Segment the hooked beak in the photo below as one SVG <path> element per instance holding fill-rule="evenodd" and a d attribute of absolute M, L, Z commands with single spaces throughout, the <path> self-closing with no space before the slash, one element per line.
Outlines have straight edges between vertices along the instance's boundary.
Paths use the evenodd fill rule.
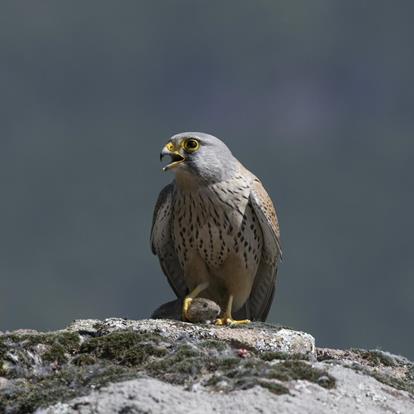
<path fill-rule="evenodd" d="M 184 157 L 176 150 L 171 148 L 170 144 L 167 144 L 162 150 L 160 154 L 160 161 L 167 155 L 171 157 L 171 162 L 163 168 L 163 171 L 166 171 L 170 169 L 175 167 L 185 161 L 185 157 Z M 170 147 L 171 149 L 167 148 Z"/>

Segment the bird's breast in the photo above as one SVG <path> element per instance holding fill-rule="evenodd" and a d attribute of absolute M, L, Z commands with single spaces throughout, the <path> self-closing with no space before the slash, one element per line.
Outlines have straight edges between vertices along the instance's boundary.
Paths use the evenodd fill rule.
<path fill-rule="evenodd" d="M 260 260 L 263 241 L 260 226 L 249 202 L 250 186 L 241 181 L 224 182 L 186 192 L 178 191 L 174 206 L 173 235 L 176 251 L 182 267 L 190 260 L 193 254 L 198 253 L 210 269 L 219 268 L 230 255 L 238 257 L 246 269 L 255 273 Z"/>

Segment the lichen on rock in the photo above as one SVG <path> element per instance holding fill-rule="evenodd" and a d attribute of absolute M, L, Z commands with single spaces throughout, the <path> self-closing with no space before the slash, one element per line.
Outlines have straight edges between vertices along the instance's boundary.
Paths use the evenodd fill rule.
<path fill-rule="evenodd" d="M 43 407 L 51 406 L 47 413 L 54 413 L 53 404 L 68 401 L 66 408 L 72 414 L 70 401 L 80 398 L 92 398 L 97 392 L 101 397 L 106 388 L 121 384 L 143 383 L 151 378 L 159 383 L 194 392 L 209 392 L 211 396 L 245 392 L 254 388 L 280 398 L 284 395 L 300 399 L 296 388 L 304 383 L 321 390 L 340 392 L 338 388 L 338 374 L 333 374 L 333 367 L 337 367 L 336 373 L 351 369 L 359 373 L 379 380 L 397 390 L 404 390 L 412 393 L 412 363 L 394 356 L 360 350 L 341 351 L 316 349 L 313 338 L 308 334 L 281 327 L 260 323 L 236 327 L 219 327 L 212 325 L 200 325 L 168 320 L 146 320 L 136 321 L 112 318 L 103 321 L 93 320 L 74 321 L 66 330 L 47 333 L 20 331 L 0 335 L 0 412 L 8 414 L 32 412 Z"/>

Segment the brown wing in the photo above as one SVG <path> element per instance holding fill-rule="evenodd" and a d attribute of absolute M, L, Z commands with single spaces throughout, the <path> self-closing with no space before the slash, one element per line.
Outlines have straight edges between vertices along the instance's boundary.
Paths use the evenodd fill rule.
<path fill-rule="evenodd" d="M 177 297 L 182 298 L 186 295 L 188 290 L 183 277 L 183 271 L 180 265 L 174 246 L 171 233 L 171 223 L 174 199 L 175 191 L 175 184 L 171 183 L 164 188 L 160 193 L 154 209 L 153 220 L 151 232 L 151 244 L 152 252 L 158 256 L 161 267 Z"/>
<path fill-rule="evenodd" d="M 275 286 L 278 261 L 282 255 L 280 240 L 280 233 L 278 221 L 275 209 L 271 200 L 259 179 L 254 178 L 249 201 L 255 215 L 260 223 L 264 242 L 261 259 L 258 270 L 256 274 L 251 294 L 245 306 L 245 315 L 253 320 L 265 320 L 268 314 L 273 299 Z"/>

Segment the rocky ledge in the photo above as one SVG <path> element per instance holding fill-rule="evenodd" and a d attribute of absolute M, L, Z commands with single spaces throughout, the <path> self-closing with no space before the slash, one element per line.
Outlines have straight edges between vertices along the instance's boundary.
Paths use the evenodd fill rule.
<path fill-rule="evenodd" d="M 345 351 L 315 348 L 315 341 L 311 335 L 283 327 L 260 323 L 231 327 L 186 323 L 172 320 L 154 319 L 136 321 L 112 318 L 104 320 L 76 320 L 64 330 L 46 333 L 24 330 L 0 334 L 0 413 L 45 413 L 49 414 L 80 413 L 173 413 L 181 412 L 312 413 L 348 413 L 352 412 L 375 413 L 403 413 L 414 412 L 414 365 L 407 359 L 377 350 L 370 351 L 355 349 Z"/>

